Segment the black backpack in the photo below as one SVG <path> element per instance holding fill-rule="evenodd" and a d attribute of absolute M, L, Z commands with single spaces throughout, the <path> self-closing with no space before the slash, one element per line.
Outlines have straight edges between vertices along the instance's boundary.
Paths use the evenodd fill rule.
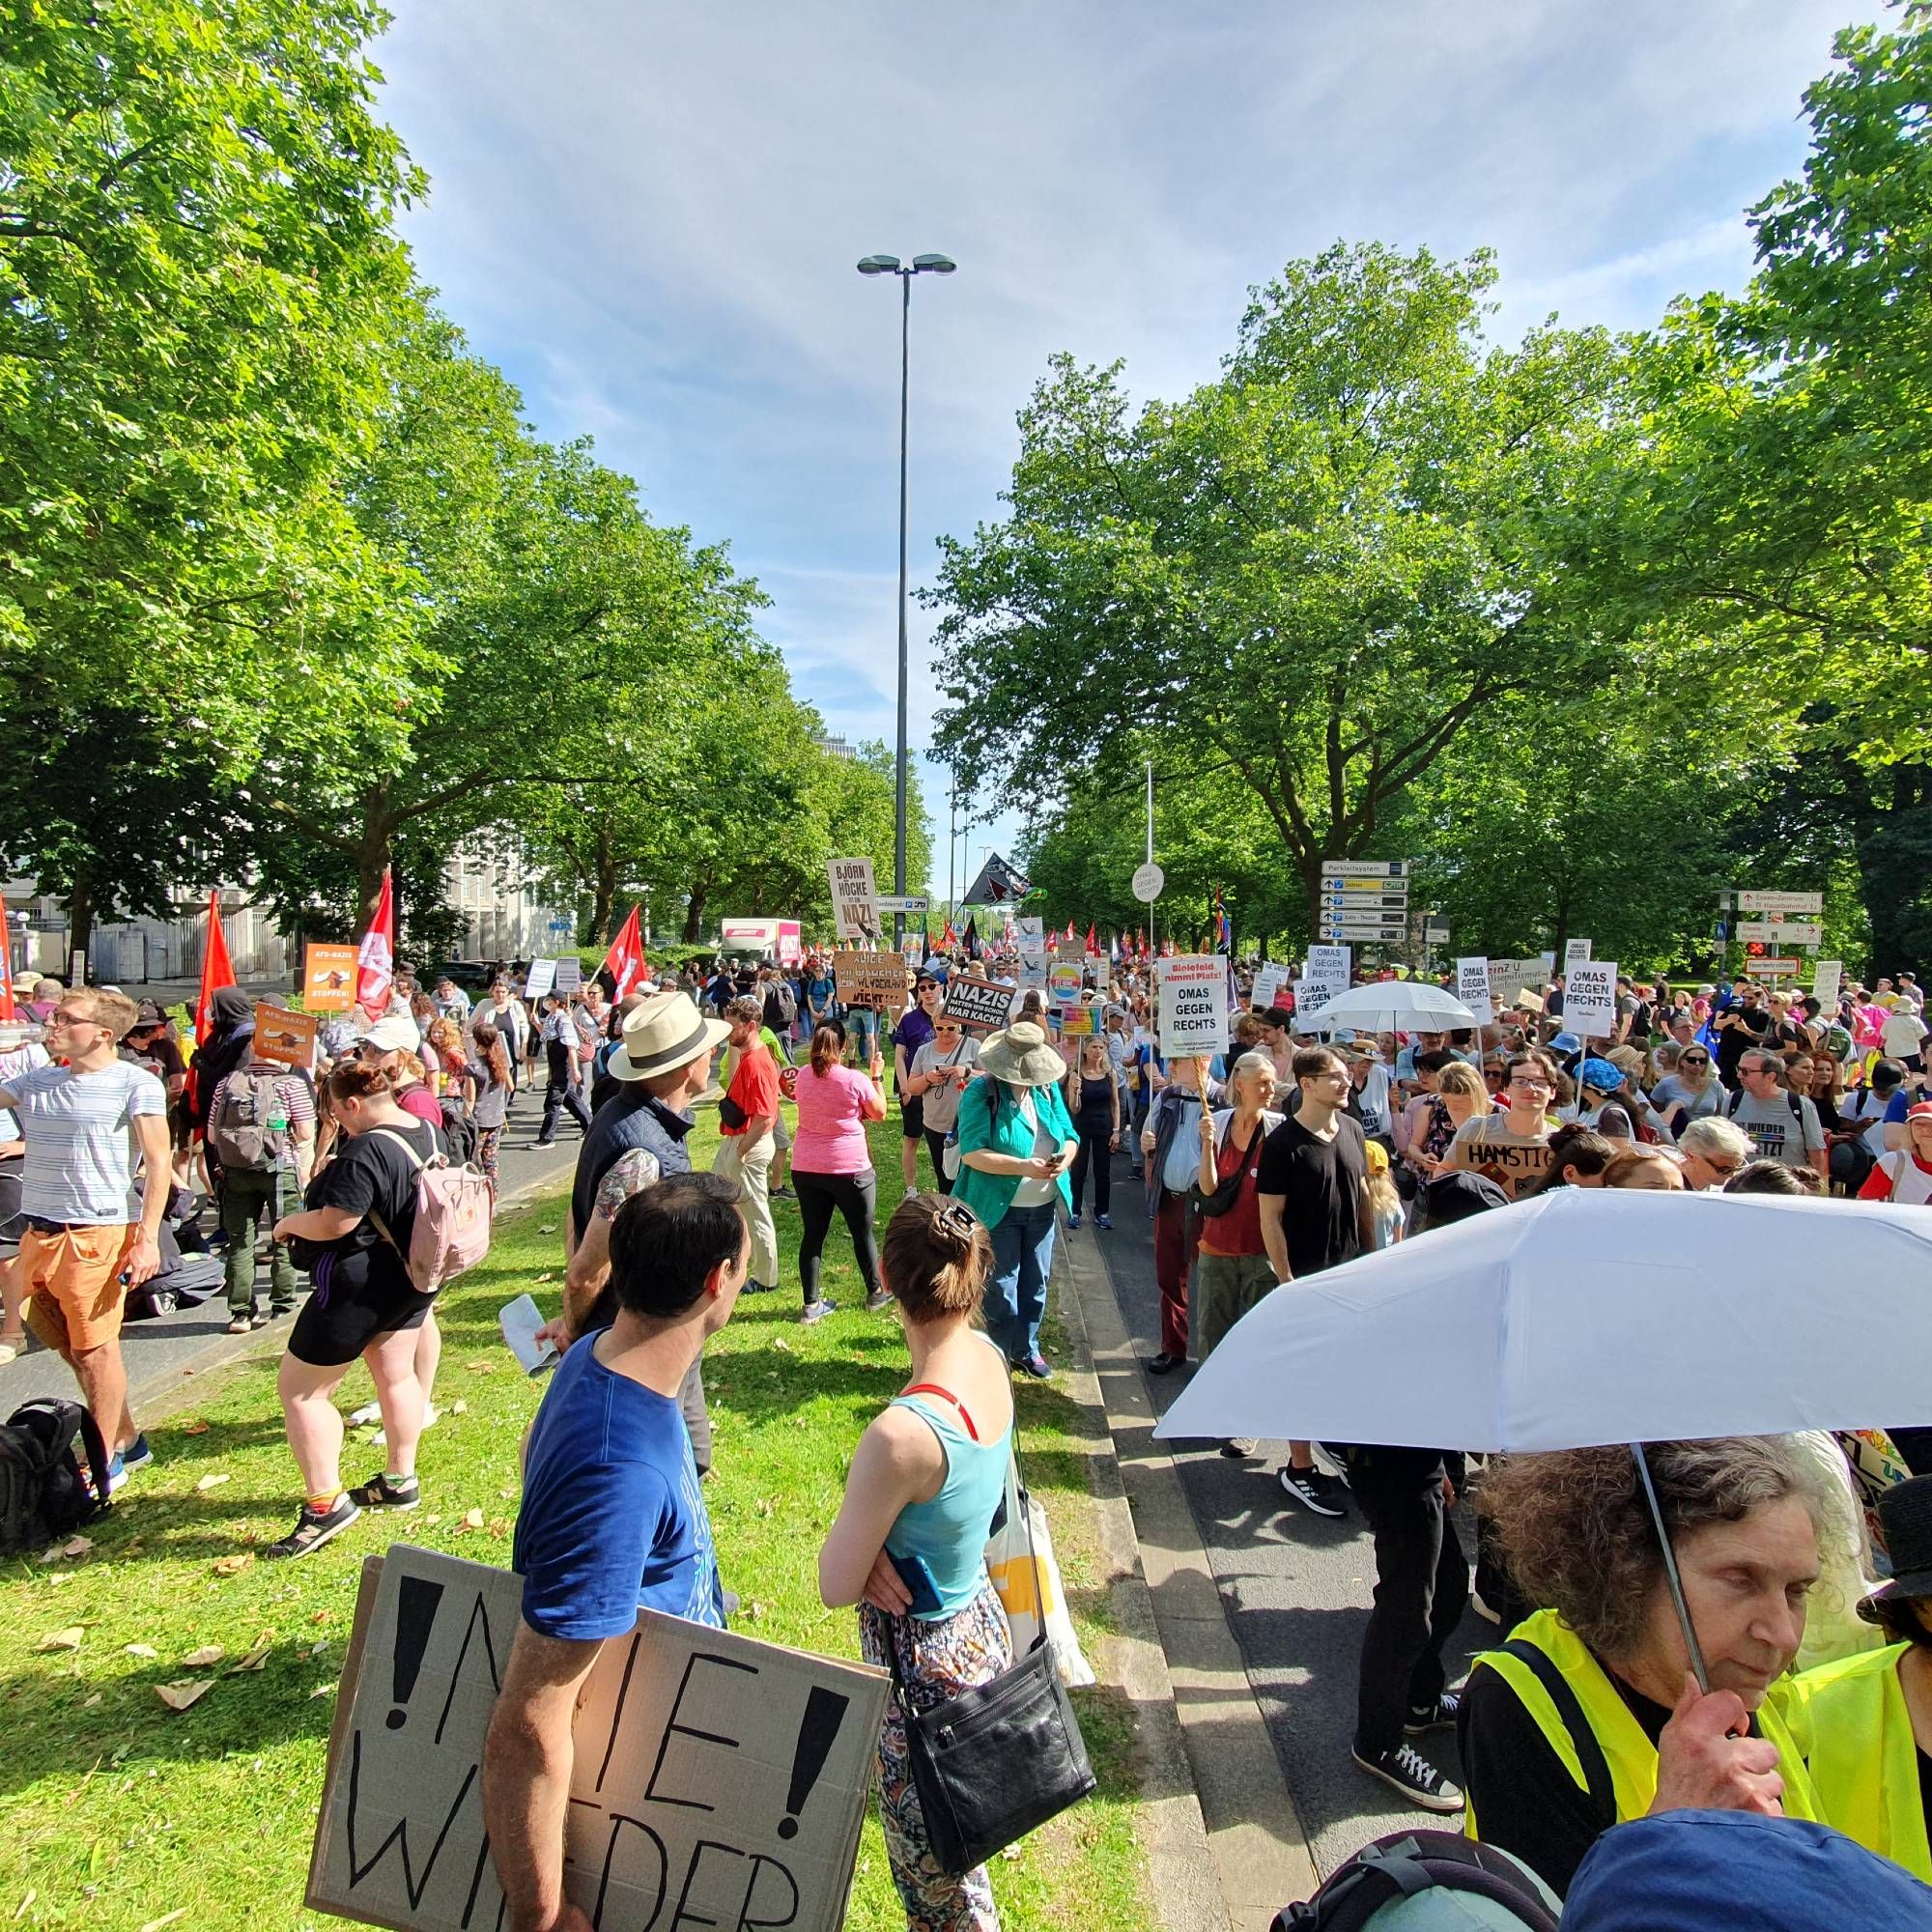
<path fill-rule="evenodd" d="M 1557 1932 L 1560 1906 L 1524 1866 L 1503 1850 L 1447 1831 L 1422 1830 L 1390 1834 L 1377 1840 L 1336 1868 L 1309 1900 L 1284 1908 L 1273 1920 L 1272 1932 L 1354 1932 L 1372 1926 L 1382 1906 L 1433 1889 L 1468 1893 L 1492 1903 L 1498 1923 L 1518 1923 L 1533 1932 Z"/>
<path fill-rule="evenodd" d="M 109 1505 L 107 1446 L 88 1410 L 70 1401 L 43 1397 L 20 1406 L 0 1429 L 0 1556 L 32 1554 L 68 1536 Z M 84 1447 L 92 1487 L 76 1453 L 76 1443 Z"/>
<path fill-rule="evenodd" d="M 480 1140 L 479 1131 L 457 1098 L 445 1097 L 440 1102 L 441 1125 L 444 1149 L 451 1166 L 462 1166 L 473 1164 Z"/>

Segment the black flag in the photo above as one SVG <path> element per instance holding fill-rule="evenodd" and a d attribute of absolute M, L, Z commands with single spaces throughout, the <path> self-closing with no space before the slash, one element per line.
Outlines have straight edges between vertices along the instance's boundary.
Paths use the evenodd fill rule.
<path fill-rule="evenodd" d="M 978 959 L 982 956 L 982 945 L 977 933 L 976 920 L 970 916 L 962 940 L 969 958 Z"/>
<path fill-rule="evenodd" d="M 978 875 L 962 895 L 962 902 L 968 904 L 1000 903 L 1024 899 L 1033 890 L 1031 883 L 996 852 L 990 852 Z"/>

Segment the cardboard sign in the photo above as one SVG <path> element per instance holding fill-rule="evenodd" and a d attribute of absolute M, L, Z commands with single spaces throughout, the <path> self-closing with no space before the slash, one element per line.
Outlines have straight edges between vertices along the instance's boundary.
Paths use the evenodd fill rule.
<path fill-rule="evenodd" d="M 582 961 L 577 955 L 562 955 L 555 960 L 552 990 L 561 994 L 567 994 L 581 991 L 582 984 Z"/>
<path fill-rule="evenodd" d="M 1586 962 L 1591 958 L 1592 941 L 1586 937 L 1571 937 L 1566 941 L 1565 955 L 1565 974 L 1578 962 Z"/>
<path fill-rule="evenodd" d="M 1075 1001 L 1060 1006 L 1058 1014 L 1063 1037 L 1068 1038 L 1098 1036 L 1103 1030 L 1101 1019 L 1103 1009 L 1097 1002 Z"/>
<path fill-rule="evenodd" d="M 1161 1052 L 1167 1058 L 1217 1055 L 1226 1049 L 1229 1030 L 1226 992 L 1227 962 L 1221 955 L 1162 957 L 1155 962 L 1158 996 L 1158 1018 Z"/>
<path fill-rule="evenodd" d="M 554 958 L 537 957 L 530 961 L 526 980 L 525 995 L 533 1004 L 554 990 L 557 962 Z"/>
<path fill-rule="evenodd" d="M 1045 944 L 1042 916 L 1018 916 L 1013 923 L 1016 947 L 1022 959 L 1044 959 Z"/>
<path fill-rule="evenodd" d="M 357 965 L 357 949 L 347 945 L 309 943 L 304 948 L 302 1005 L 311 1012 L 347 1012 L 352 1009 Z"/>
<path fill-rule="evenodd" d="M 1250 998 L 1251 1009 L 1258 1013 L 1279 1003 L 1281 990 L 1291 978 L 1287 966 L 1268 965 L 1258 969 L 1253 980 Z"/>
<path fill-rule="evenodd" d="M 946 1016 L 957 1020 L 969 1033 L 989 1033 L 1002 1030 L 1009 1024 L 1012 1002 L 1011 988 L 985 981 L 954 977 L 948 983 L 943 1010 Z"/>
<path fill-rule="evenodd" d="M 1842 960 L 1824 960 L 1816 961 L 1814 972 L 1813 996 L 1817 998 L 1828 1015 L 1835 1013 L 1841 996 L 1842 984 Z"/>
<path fill-rule="evenodd" d="M 1347 945 L 1316 945 L 1310 947 L 1304 971 L 1296 990 L 1296 1032 L 1307 1031 L 1321 1008 L 1350 989 L 1351 970 L 1351 948 Z"/>
<path fill-rule="evenodd" d="M 1491 997 L 1489 964 L 1487 957 L 1465 957 L 1457 959 L 1457 995 L 1481 1023 L 1487 1024 L 1495 1018 L 1495 1009 Z"/>
<path fill-rule="evenodd" d="M 1577 962 L 1567 978 L 1563 1013 L 1563 1027 L 1582 1039 L 1612 1036 L 1617 1024 L 1616 996 L 1617 965 L 1614 961 Z"/>
<path fill-rule="evenodd" d="M 907 999 L 906 960 L 896 952 L 838 951 L 834 955 L 834 976 L 838 997 L 844 1003 L 880 1007 L 895 1012 L 904 1007 Z"/>
<path fill-rule="evenodd" d="M 565 1838 L 564 1890 L 594 1923 L 608 1928 L 690 1925 L 833 1932 L 842 1921 L 889 1681 L 886 1674 L 647 1611 L 631 1636 L 607 1642 L 580 1696 Z M 512 1573 L 399 1544 L 366 1562 L 336 1710 L 305 1902 L 308 1908 L 408 1932 L 492 1932 L 503 1922 L 503 1902 L 484 1830 L 480 1764 L 487 1726 L 520 1616 L 522 1581 Z"/>
<path fill-rule="evenodd" d="M 1077 1001 L 1082 987 L 1083 976 L 1082 968 L 1076 963 L 1061 960 L 1047 967 L 1047 982 L 1055 1003 L 1066 1004 Z"/>
<path fill-rule="evenodd" d="M 266 1003 L 257 1003 L 255 1009 L 254 1053 L 263 1060 L 295 1067 L 313 1068 L 320 1022 L 318 1014 L 297 1012 Z"/>
<path fill-rule="evenodd" d="M 871 861 L 866 857 L 832 859 L 828 866 L 836 938 L 842 940 L 875 940 L 881 932 L 881 923 Z"/>

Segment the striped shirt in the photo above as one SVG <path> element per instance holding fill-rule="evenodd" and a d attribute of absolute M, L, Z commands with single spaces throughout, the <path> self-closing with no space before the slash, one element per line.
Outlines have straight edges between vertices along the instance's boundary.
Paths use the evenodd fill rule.
<path fill-rule="evenodd" d="M 159 1078 L 129 1062 L 117 1061 L 97 1071 L 82 1075 L 66 1066 L 40 1067 L 11 1080 L 4 1091 L 14 1096 L 26 1142 L 21 1208 L 28 1215 L 60 1222 L 104 1226 L 128 1224 L 135 1216 L 130 1204 L 134 1168 L 133 1120 L 166 1115 L 166 1093 Z"/>

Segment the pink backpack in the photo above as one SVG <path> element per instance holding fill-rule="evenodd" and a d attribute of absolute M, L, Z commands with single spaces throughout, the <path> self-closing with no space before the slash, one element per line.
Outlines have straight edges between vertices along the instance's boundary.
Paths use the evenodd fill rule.
<path fill-rule="evenodd" d="M 421 1293 L 433 1293 L 488 1256 L 493 1204 L 487 1179 L 476 1169 L 452 1165 L 440 1151 L 425 1162 L 402 1134 L 391 1128 L 375 1128 L 402 1146 L 418 1170 L 415 1220 L 410 1249 L 405 1255 L 378 1215 L 371 1211 L 370 1220 L 402 1258 L 413 1287 Z"/>

